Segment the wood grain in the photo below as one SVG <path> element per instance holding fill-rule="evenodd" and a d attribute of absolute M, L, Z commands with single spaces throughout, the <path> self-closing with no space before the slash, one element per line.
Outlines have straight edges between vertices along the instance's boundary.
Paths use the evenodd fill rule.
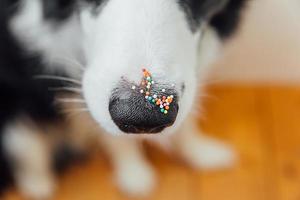
<path fill-rule="evenodd" d="M 151 146 L 147 146 L 146 150 L 149 158 L 158 172 L 159 182 L 157 189 L 147 200 L 164 200 L 168 199 L 177 200 L 270 200 L 300 200 L 300 89 L 284 87 L 253 87 L 249 86 L 239 87 L 228 85 L 208 87 L 207 92 L 209 97 L 204 99 L 202 109 L 202 116 L 199 120 L 199 125 L 207 134 L 223 140 L 233 145 L 239 154 L 239 161 L 233 169 L 214 172 L 195 171 L 174 158 L 169 157 L 162 151 Z M 118 192 L 112 179 L 112 169 L 105 159 L 98 155 L 83 165 L 73 167 L 59 180 L 59 191 L 53 200 L 94 200 L 98 199 L 113 200 L 131 200 Z M 12 189 L 6 195 L 5 200 L 18 200 L 22 198 Z"/>

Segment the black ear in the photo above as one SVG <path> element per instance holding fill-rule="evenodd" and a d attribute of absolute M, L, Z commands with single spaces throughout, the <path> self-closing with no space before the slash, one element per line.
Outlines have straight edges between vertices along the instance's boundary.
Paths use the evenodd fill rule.
<path fill-rule="evenodd" d="M 191 25 L 193 30 L 196 30 L 203 21 L 204 21 L 212 27 L 214 28 L 221 38 L 226 38 L 230 36 L 236 29 L 239 24 L 241 16 L 240 15 L 245 5 L 248 0 L 179 0 L 180 4 L 182 5 L 190 19 Z"/>
<path fill-rule="evenodd" d="M 225 7 L 229 0 L 180 0 L 180 3 L 186 11 L 190 18 L 195 22 L 200 23 L 200 21 L 209 19 L 215 14 L 221 10 Z"/>
<path fill-rule="evenodd" d="M 228 38 L 235 32 L 239 25 L 241 21 L 242 16 L 241 15 L 242 11 L 247 7 L 247 4 L 249 0 L 230 0 L 222 10 L 221 10 L 212 17 L 210 21 L 210 26 L 214 28 L 221 38 L 225 39 Z"/>
<path fill-rule="evenodd" d="M 74 12 L 76 1 L 72 0 L 44 0 L 43 2 L 44 18 L 49 19 L 56 20 L 58 21 L 63 20 L 69 17 Z"/>

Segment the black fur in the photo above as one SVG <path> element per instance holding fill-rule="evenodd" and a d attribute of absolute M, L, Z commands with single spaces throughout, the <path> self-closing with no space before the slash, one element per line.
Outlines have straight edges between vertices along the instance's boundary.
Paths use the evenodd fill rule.
<path fill-rule="evenodd" d="M 11 167 L 10 159 L 6 157 L 3 147 L 3 130 L 8 123 L 21 117 L 28 117 L 38 125 L 42 130 L 44 125 L 60 123 L 64 120 L 64 116 L 61 114 L 59 106 L 53 102 L 57 93 L 48 89 L 66 86 L 66 83 L 62 81 L 45 80 L 34 78 L 38 75 L 46 74 L 49 75 L 57 75 L 66 77 L 64 73 L 50 74 L 44 71 L 45 66 L 39 53 L 28 53 L 18 42 L 8 28 L 9 22 L 14 15 L 19 9 L 22 0 L 0 0 L 0 89 L 1 93 L 0 104 L 0 194 L 12 181 L 12 176 L 10 171 Z M 57 24 L 62 23 L 70 17 L 76 10 L 77 4 L 80 0 L 41 0 L 43 3 L 43 12 L 45 20 L 50 20 Z M 54 164 L 55 168 L 62 168 L 66 163 L 65 155 L 67 151 L 57 153 Z M 91 3 L 95 3 L 97 6 L 101 4 L 102 0 L 81 0 Z"/>
<path fill-rule="evenodd" d="M 17 8 L 16 2 L 0 0 L 0 89 L 1 93 L 0 104 L 0 181 L 0 191 L 11 182 L 11 177 L 8 166 L 9 164 L 4 152 L 2 142 L 3 130 L 6 124 L 15 120 L 19 117 L 24 116 L 30 118 L 42 127 L 46 123 L 52 122 L 55 123 L 63 120 L 63 116 L 58 111 L 59 108 L 54 103 L 55 92 L 49 91 L 49 87 L 60 87 L 64 85 L 64 83 L 59 81 L 39 80 L 35 78 L 35 75 L 45 74 L 44 67 L 39 54 L 29 54 L 21 47 L 8 29 L 8 22 L 16 10 Z"/>
<path fill-rule="evenodd" d="M 214 27 L 221 38 L 227 38 L 231 36 L 237 28 L 240 23 L 242 11 L 246 4 L 247 0 L 231 0 L 224 9 L 215 16 L 213 17 L 211 21 L 211 25 Z"/>
<path fill-rule="evenodd" d="M 201 24 L 202 20 L 209 20 L 209 24 L 214 28 L 221 38 L 225 39 L 229 37 L 234 33 L 238 26 L 240 21 L 243 8 L 248 0 L 230 0 L 226 5 L 224 0 L 179 0 L 181 6 L 182 5 L 188 16 L 193 30 L 197 29 Z M 222 6 L 225 5 L 225 7 Z"/>
<path fill-rule="evenodd" d="M 72 0 L 44 0 L 43 7 L 44 15 L 45 19 L 49 19 L 54 20 L 59 22 L 69 17 L 73 14 L 76 7 L 76 1 Z"/>

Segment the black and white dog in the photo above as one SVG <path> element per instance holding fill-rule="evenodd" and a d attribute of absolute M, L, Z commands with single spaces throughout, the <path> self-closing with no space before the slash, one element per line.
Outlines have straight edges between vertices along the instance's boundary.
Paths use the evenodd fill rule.
<path fill-rule="evenodd" d="M 9 179 L 14 179 L 17 185 L 24 194 L 37 199 L 50 197 L 54 190 L 54 179 L 51 171 L 53 150 L 58 142 L 51 135 L 51 127 L 64 123 L 66 117 L 63 113 L 61 105 L 55 102 L 61 90 L 81 93 L 81 99 L 68 98 L 70 102 L 85 103 L 89 113 L 101 128 L 100 140 L 105 146 L 112 159 L 116 172 L 116 179 L 120 189 L 129 194 L 143 195 L 152 190 L 155 180 L 153 170 L 141 154 L 137 137 L 131 137 L 127 135 L 152 133 L 150 137 L 160 142 L 167 141 L 173 146 L 175 151 L 193 166 L 201 168 L 225 167 L 231 165 L 234 159 L 234 155 L 231 149 L 223 144 L 198 133 L 191 113 L 198 91 L 197 87 L 205 76 L 206 68 L 216 57 L 221 46 L 234 32 L 239 24 L 241 11 L 245 4 L 245 0 L 0 0 L 0 135 L 1 139 L 0 154 L 0 184 L 4 187 Z M 153 89 L 160 95 L 174 95 L 174 101 L 170 106 L 169 114 L 165 115 L 148 102 L 139 91 L 133 90 L 132 85 L 139 85 L 141 78 L 141 70 L 144 66 L 151 72 L 156 83 Z"/>

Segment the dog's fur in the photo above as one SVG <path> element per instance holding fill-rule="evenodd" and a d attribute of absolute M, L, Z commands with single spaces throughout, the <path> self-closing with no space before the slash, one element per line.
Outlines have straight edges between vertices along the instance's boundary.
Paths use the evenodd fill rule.
<path fill-rule="evenodd" d="M 166 85 L 174 82 L 179 98 L 178 102 L 180 109 L 174 124 L 150 138 L 160 141 L 166 140 L 173 146 L 175 151 L 193 166 L 207 168 L 230 165 L 233 160 L 233 153 L 228 147 L 197 133 L 191 112 L 195 101 L 197 86 L 205 75 L 207 65 L 215 59 L 221 46 L 235 31 L 240 21 L 241 11 L 245 4 L 246 0 L 12 0 L 0 0 L 0 87 L 2 96 L 0 100 L 0 130 L 1 134 L 0 159 L 0 184 L 2 189 L 14 178 L 24 194 L 37 199 L 48 197 L 54 192 L 54 179 L 51 169 L 53 149 L 59 144 L 57 137 L 51 137 L 51 127 L 63 124 L 67 116 L 62 112 L 63 106 L 56 101 L 63 91 L 68 99 L 63 99 L 64 103 L 84 103 L 92 117 L 99 125 L 103 134 L 99 134 L 99 139 L 111 156 L 116 169 L 116 177 L 121 190 L 129 194 L 138 195 L 146 194 L 152 189 L 154 182 L 154 173 L 150 166 L 142 157 L 137 139 L 125 135 L 112 120 L 108 107 L 112 92 L 118 85 L 122 77 L 136 84 L 140 81 L 140 70 L 144 66 L 150 70 L 159 82 Z M 79 92 L 83 99 L 72 99 L 70 92 Z"/>

